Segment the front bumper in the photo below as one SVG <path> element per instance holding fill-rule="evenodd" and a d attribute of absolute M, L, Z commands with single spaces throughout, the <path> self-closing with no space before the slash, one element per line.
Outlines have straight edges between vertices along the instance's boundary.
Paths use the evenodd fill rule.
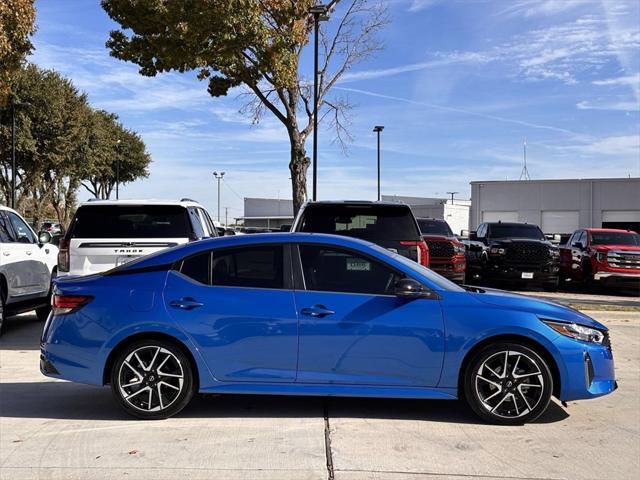
<path fill-rule="evenodd" d="M 463 257 L 462 261 L 456 260 L 449 258 L 443 259 L 436 257 L 430 257 L 430 268 L 437 273 L 452 281 L 460 283 L 464 283 L 465 279 L 466 262 Z"/>
<path fill-rule="evenodd" d="M 501 280 L 522 283 L 553 283 L 557 281 L 559 277 L 559 266 L 540 267 L 514 266 L 509 266 L 498 264 L 489 264 L 483 273 L 484 277 L 488 280 Z M 531 278 L 523 278 L 523 273 L 525 277 L 531 276 Z"/>
<path fill-rule="evenodd" d="M 640 271 L 636 273 L 605 271 L 607 272 L 598 272 L 594 274 L 594 280 L 611 280 L 632 281 L 636 281 L 640 282 Z"/>
<path fill-rule="evenodd" d="M 554 342 L 561 353 L 564 366 L 566 370 L 562 376 L 561 383 L 560 400 L 566 401 L 595 398 L 611 393 L 618 388 L 615 376 L 614 360 L 611 348 L 607 345 L 599 345 L 578 341 L 565 337 L 560 337 Z"/>

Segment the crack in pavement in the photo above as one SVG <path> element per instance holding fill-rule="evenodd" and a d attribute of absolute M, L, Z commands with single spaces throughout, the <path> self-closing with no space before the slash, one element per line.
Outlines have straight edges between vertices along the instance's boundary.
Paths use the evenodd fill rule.
<path fill-rule="evenodd" d="M 334 470 L 332 454 L 331 447 L 330 426 L 329 417 L 329 411 L 328 398 L 325 398 L 324 403 L 324 437 L 325 449 L 326 463 L 328 476 L 328 480 L 334 480 Z"/>

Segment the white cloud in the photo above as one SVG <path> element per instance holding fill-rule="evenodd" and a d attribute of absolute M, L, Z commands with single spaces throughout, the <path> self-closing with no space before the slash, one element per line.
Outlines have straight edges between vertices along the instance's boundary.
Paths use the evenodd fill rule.
<path fill-rule="evenodd" d="M 612 136 L 600 139 L 586 144 L 566 146 L 562 148 L 589 155 L 630 157 L 632 159 L 640 159 L 640 136 L 636 135 L 627 135 L 625 136 Z"/>
<path fill-rule="evenodd" d="M 576 107 L 580 110 L 603 110 L 626 111 L 640 111 L 640 103 L 638 102 L 611 101 L 605 102 L 600 102 L 586 101 L 577 102 Z"/>
<path fill-rule="evenodd" d="M 408 11 L 413 12 L 417 12 L 428 8 L 439 2 L 439 0 L 411 0 L 411 3 L 408 9 Z"/>
<path fill-rule="evenodd" d="M 500 11 L 498 15 L 519 16 L 529 17 L 542 16 L 551 16 L 560 14 L 583 6 L 596 7 L 600 6 L 600 0 L 522 0 L 518 1 L 511 1 L 508 7 Z"/>

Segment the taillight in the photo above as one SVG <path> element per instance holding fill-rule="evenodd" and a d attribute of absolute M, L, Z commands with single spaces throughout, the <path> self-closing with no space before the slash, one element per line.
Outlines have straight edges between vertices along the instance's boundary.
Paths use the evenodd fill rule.
<path fill-rule="evenodd" d="M 64 315 L 76 312 L 91 301 L 93 297 L 78 295 L 60 295 L 56 294 L 52 296 L 51 302 L 53 315 Z"/>
<path fill-rule="evenodd" d="M 70 240 L 66 237 L 61 240 L 59 245 L 58 262 L 58 271 L 63 272 L 69 272 L 70 268 L 70 252 L 69 250 Z"/>
<path fill-rule="evenodd" d="M 430 263 L 428 246 L 424 240 L 421 241 L 400 241 L 400 245 L 411 246 L 417 246 L 417 263 L 429 268 Z"/>

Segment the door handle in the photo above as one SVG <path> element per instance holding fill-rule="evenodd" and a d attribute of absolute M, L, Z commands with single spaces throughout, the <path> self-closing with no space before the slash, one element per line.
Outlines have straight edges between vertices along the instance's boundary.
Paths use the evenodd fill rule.
<path fill-rule="evenodd" d="M 300 311 L 303 315 L 307 315 L 312 317 L 321 318 L 330 315 L 335 314 L 335 311 L 328 309 L 322 305 L 313 305 L 315 306 L 304 308 Z"/>
<path fill-rule="evenodd" d="M 6 256 L 10 256 L 10 252 L 3 252 L 3 255 Z"/>
<path fill-rule="evenodd" d="M 32 252 L 30 251 L 26 251 L 26 253 L 25 251 L 26 255 L 30 256 L 31 254 L 32 256 Z"/>
<path fill-rule="evenodd" d="M 169 304 L 171 307 L 178 308 L 185 310 L 192 310 L 192 309 L 204 306 L 204 304 L 196 301 L 190 297 L 185 297 L 179 300 L 172 300 Z"/>

